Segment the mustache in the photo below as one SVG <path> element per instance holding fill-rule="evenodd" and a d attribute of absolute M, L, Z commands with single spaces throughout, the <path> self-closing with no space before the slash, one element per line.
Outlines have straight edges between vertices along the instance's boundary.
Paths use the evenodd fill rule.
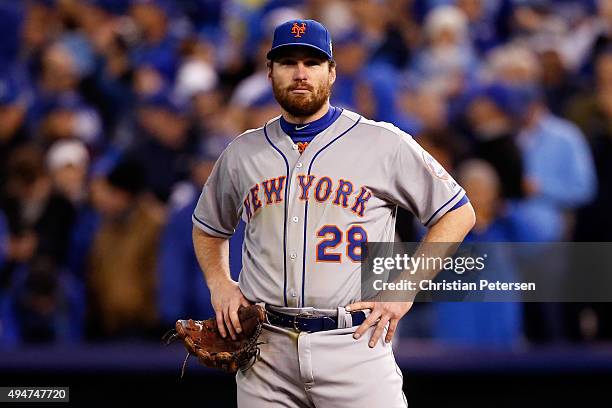
<path fill-rule="evenodd" d="M 314 91 L 314 87 L 308 84 L 301 84 L 299 85 L 295 85 L 288 88 L 288 91 L 301 90 L 303 90 Z"/>

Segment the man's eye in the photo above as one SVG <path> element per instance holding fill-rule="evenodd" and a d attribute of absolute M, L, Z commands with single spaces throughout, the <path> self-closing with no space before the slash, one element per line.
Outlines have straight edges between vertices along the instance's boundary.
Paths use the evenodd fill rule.
<path fill-rule="evenodd" d="M 310 66 L 316 66 L 321 64 L 321 62 L 317 60 L 307 60 L 306 62 L 305 60 L 305 65 Z"/>

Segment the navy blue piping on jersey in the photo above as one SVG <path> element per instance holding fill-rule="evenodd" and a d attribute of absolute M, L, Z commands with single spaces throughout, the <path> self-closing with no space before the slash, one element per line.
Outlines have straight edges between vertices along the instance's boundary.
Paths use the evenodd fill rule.
<path fill-rule="evenodd" d="M 229 234 L 225 232 L 219 230 L 209 225 L 202 220 L 200 219 L 193 213 L 193 216 L 195 220 L 204 226 L 210 229 L 211 230 L 223 235 L 230 237 L 234 234 Z"/>
<path fill-rule="evenodd" d="M 305 271 L 306 255 L 307 229 L 307 225 L 308 208 L 309 200 L 307 200 L 305 205 L 304 216 L 304 229 L 303 252 L 303 260 L 302 283 L 302 290 L 301 307 L 304 307 L 305 291 Z M 333 143 L 346 134 L 356 126 L 360 121 L 362 117 L 360 116 L 354 124 L 319 150 L 313 157 L 310 163 L 308 170 L 308 176 L 310 176 L 312 167 L 314 162 L 316 158 L 319 154 Z"/>
<path fill-rule="evenodd" d="M 463 192 L 465 194 L 463 190 L 459 190 L 454 196 L 441 206 L 438 210 L 434 212 L 430 218 L 426 221 L 424 225 L 427 226 L 438 213 L 451 202 L 461 193 Z"/>
<path fill-rule="evenodd" d="M 461 200 L 456 203 L 453 207 L 448 210 L 448 212 L 450 212 L 457 209 L 470 202 L 469 198 L 466 196 L 468 195 L 464 195 L 461 199 Z"/>
<path fill-rule="evenodd" d="M 288 192 L 290 187 L 290 183 L 286 181 L 284 210 L 283 245 L 283 276 L 284 274 L 283 292 L 284 306 L 287 307 L 288 306 L 286 293 L 287 281 L 287 270 L 286 247 L 286 238 L 288 203 Z M 269 144 L 280 154 L 284 161 L 286 166 L 286 180 L 289 180 L 289 166 L 288 161 L 286 157 L 279 148 L 276 147 L 270 140 L 267 133 L 267 122 L 263 128 L 265 137 Z"/>

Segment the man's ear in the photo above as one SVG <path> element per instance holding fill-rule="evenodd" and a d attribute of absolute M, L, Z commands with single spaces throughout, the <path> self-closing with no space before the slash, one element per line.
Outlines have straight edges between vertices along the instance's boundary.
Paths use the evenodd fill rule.
<path fill-rule="evenodd" d="M 335 64 L 330 67 L 330 85 L 332 85 L 335 83 L 336 77 L 336 68 Z"/>
<path fill-rule="evenodd" d="M 269 60 L 268 60 L 266 64 L 267 68 L 267 75 L 268 79 L 271 79 L 272 72 L 273 66 L 273 62 Z"/>

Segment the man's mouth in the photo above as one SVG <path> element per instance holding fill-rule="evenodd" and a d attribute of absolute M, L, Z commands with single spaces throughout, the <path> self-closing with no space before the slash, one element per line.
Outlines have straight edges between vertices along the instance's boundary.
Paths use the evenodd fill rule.
<path fill-rule="evenodd" d="M 299 93 L 313 92 L 311 91 L 313 90 L 309 87 L 302 86 L 300 87 L 295 87 L 290 89 L 290 92 Z"/>

